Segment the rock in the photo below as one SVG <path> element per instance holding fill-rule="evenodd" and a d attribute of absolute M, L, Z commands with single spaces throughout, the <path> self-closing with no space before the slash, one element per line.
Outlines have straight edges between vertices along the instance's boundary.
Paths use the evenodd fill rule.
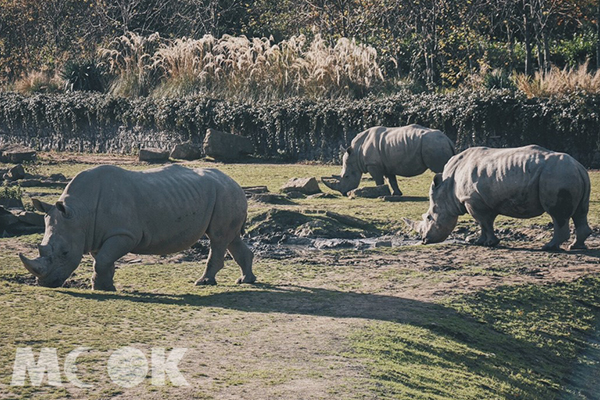
<path fill-rule="evenodd" d="M 17 164 L 26 161 L 31 161 L 35 159 L 36 155 L 35 150 L 19 145 L 11 145 L 0 148 L 0 162 L 11 163 Z"/>
<path fill-rule="evenodd" d="M 322 192 L 321 191 L 317 181 L 314 177 L 308 178 L 292 178 L 285 184 L 279 190 L 284 193 L 296 191 L 302 193 L 306 195 L 310 195 Z"/>
<path fill-rule="evenodd" d="M 287 205 L 296 204 L 289 200 L 288 200 L 286 196 L 280 194 L 270 193 L 259 193 L 253 194 L 250 198 L 258 202 L 270 204 L 285 204 Z"/>
<path fill-rule="evenodd" d="M 250 186 L 248 187 L 243 187 L 243 189 L 247 196 L 255 194 L 266 193 L 268 192 L 268 190 L 267 186 Z"/>
<path fill-rule="evenodd" d="M 0 233 L 1 233 L 8 229 L 8 227 L 15 224 L 19 222 L 18 218 L 9 211 L 4 208 L 5 207 L 0 206 Z"/>
<path fill-rule="evenodd" d="M 174 159 L 192 160 L 196 160 L 202 158 L 202 151 L 201 147 L 197 144 L 188 141 L 180 144 L 175 145 L 170 154 L 170 157 Z"/>
<path fill-rule="evenodd" d="M 25 170 L 22 164 L 18 164 L 10 169 L 3 176 L 5 180 L 9 180 L 13 181 L 26 178 L 25 177 Z"/>
<path fill-rule="evenodd" d="M 29 225 L 41 227 L 45 227 L 44 215 L 39 213 L 28 211 L 22 211 L 16 214 L 19 221 Z"/>
<path fill-rule="evenodd" d="M 375 198 L 387 196 L 390 196 L 391 194 L 388 186 L 384 184 L 385 185 L 362 187 L 364 188 L 358 188 L 353 190 L 348 193 L 348 197 L 353 198 L 359 197 L 366 198 Z"/>
<path fill-rule="evenodd" d="M 0 206 L 1 206 L 8 209 L 9 208 L 14 208 L 23 209 L 23 204 L 21 199 L 17 198 L 0 198 Z"/>
<path fill-rule="evenodd" d="M 290 199 L 297 199 L 306 198 L 307 196 L 303 193 L 299 191 L 295 190 L 294 190 L 286 193 L 286 197 Z"/>
<path fill-rule="evenodd" d="M 222 160 L 236 160 L 242 157 L 242 156 L 254 153 L 254 147 L 251 140 L 249 138 L 238 135 L 226 133 L 208 128 L 203 144 L 203 150 L 206 155 L 215 159 Z"/>
<path fill-rule="evenodd" d="M 67 181 L 67 178 L 61 173 L 56 173 L 51 175 L 50 175 L 48 179 L 51 181 L 59 182 L 63 182 Z"/>
<path fill-rule="evenodd" d="M 152 163 L 163 162 L 168 161 L 169 157 L 169 153 L 168 151 L 155 148 L 146 148 L 140 149 L 139 156 L 139 161 L 144 161 Z"/>

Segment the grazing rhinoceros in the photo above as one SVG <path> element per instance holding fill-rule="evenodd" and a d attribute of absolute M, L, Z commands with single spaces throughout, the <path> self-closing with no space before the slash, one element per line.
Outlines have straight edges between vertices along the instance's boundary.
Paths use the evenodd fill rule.
<path fill-rule="evenodd" d="M 553 239 L 542 248 L 546 250 L 555 250 L 570 237 L 569 218 L 573 219 L 576 229 L 576 240 L 570 245 L 570 249 L 586 249 L 584 242 L 591 232 L 587 220 L 590 192 L 590 181 L 586 169 L 569 155 L 550 151 L 538 146 L 531 145 L 518 148 L 495 149 L 483 147 L 470 148 L 451 158 L 444 168 L 444 173 L 435 175 L 430 190 L 430 207 L 419 224 L 404 218 L 409 226 L 421 234 L 424 243 L 435 243 L 445 240 L 457 224 L 458 216 L 468 212 L 481 225 L 481 235 L 476 244 L 495 246 L 499 241 L 494 233 L 493 222 L 498 214 L 518 218 L 532 218 L 547 212 L 552 218 L 554 229 Z"/>
<path fill-rule="evenodd" d="M 424 173 L 428 168 L 435 172 L 441 172 L 445 164 L 455 153 L 452 141 L 440 131 L 412 124 L 408 126 L 392 128 L 384 127 L 374 127 L 356 135 L 342 157 L 343 165 L 341 175 L 336 181 L 330 182 L 328 177 L 322 179 L 323 183 L 331 189 L 341 192 L 345 196 L 349 191 L 358 187 L 363 173 L 370 173 L 377 185 L 384 185 L 384 176 L 388 179 L 393 195 L 402 195 L 397 183 L 396 175 L 407 177 L 415 176 Z"/>
<path fill-rule="evenodd" d="M 237 283 L 253 283 L 256 279 L 252 271 L 253 254 L 240 237 L 247 215 L 247 203 L 244 192 L 234 180 L 216 169 L 191 169 L 174 165 L 138 172 L 125 170 L 115 166 L 104 165 L 84 171 L 73 178 L 54 206 L 34 199 L 35 208 L 45 213 L 46 232 L 39 248 L 40 257 L 31 260 L 20 254 L 20 258 L 29 272 L 36 276 L 39 284 L 48 287 L 60 287 L 78 266 L 84 254 L 91 253 L 94 259 L 93 289 L 114 290 L 113 279 L 116 260 L 128 253 L 161 255 L 180 251 L 190 247 L 206 233 L 210 240 L 210 252 L 205 273 L 195 284 L 216 284 L 215 275 L 223 267 L 225 254 L 228 250 L 243 271 Z"/>

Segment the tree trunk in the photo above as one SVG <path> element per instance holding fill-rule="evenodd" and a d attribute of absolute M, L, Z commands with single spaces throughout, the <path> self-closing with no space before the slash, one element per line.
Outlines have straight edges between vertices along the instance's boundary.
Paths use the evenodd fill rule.
<path fill-rule="evenodd" d="M 524 7 L 523 12 L 524 36 L 526 56 L 525 57 L 525 75 L 533 75 L 532 57 L 531 30 L 530 23 L 527 12 L 526 7 Z"/>
<path fill-rule="evenodd" d="M 600 70 L 600 0 L 598 0 L 597 3 L 597 14 L 596 18 L 597 28 L 597 34 L 596 53 L 596 68 Z"/>

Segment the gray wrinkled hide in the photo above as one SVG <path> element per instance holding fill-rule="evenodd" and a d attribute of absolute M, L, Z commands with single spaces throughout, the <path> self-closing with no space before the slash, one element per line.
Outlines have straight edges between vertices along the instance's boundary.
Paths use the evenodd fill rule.
<path fill-rule="evenodd" d="M 252 254 L 240 237 L 247 214 L 247 204 L 244 192 L 234 180 L 216 169 L 191 169 L 174 165 L 138 172 L 125 170 L 114 166 L 104 165 L 81 172 L 70 182 L 54 207 L 34 199 L 34 205 L 46 213 L 46 231 L 40 249 L 40 257 L 34 261 L 21 257 L 27 269 L 35 275 L 41 285 L 53 287 L 62 285 L 79 263 L 83 254 L 91 253 L 94 260 L 93 289 L 113 290 L 114 262 L 129 252 L 140 254 L 168 254 L 189 248 L 205 234 L 210 238 L 211 248 L 206 270 L 196 284 L 215 284 L 215 274 L 223 267 L 225 252 L 229 251 L 242 270 L 242 276 L 237 282 L 254 282 L 255 278 L 252 272 Z"/>
<path fill-rule="evenodd" d="M 421 174 L 429 169 L 435 172 L 441 172 L 445 164 L 455 153 L 452 141 L 440 131 L 416 125 L 411 125 L 402 127 L 391 128 L 385 127 L 373 127 L 357 135 L 343 156 L 343 164 L 341 176 L 338 184 L 331 185 L 323 181 L 329 187 L 344 194 L 358 187 L 362 174 L 369 172 L 378 186 L 384 184 L 384 177 L 388 179 L 394 195 L 402 195 L 397 183 L 396 176 L 412 177 Z"/>
<path fill-rule="evenodd" d="M 532 145 L 518 148 L 495 149 L 483 147 L 470 148 L 455 156 L 446 164 L 443 174 L 436 175 L 430 189 L 430 206 L 421 223 L 408 223 L 422 234 L 425 243 L 444 241 L 456 225 L 458 216 L 468 212 L 481 226 L 481 236 L 476 243 L 493 247 L 500 241 L 494 234 L 493 223 L 498 214 L 518 218 L 532 218 L 547 212 L 552 218 L 554 229 L 553 238 L 543 249 L 558 249 L 570 236 L 569 219 L 573 219 L 576 229 L 576 239 L 569 248 L 585 248 L 584 242 L 591 232 L 586 218 L 589 209 L 590 181 L 586 169 L 569 155 L 550 151 L 538 146 Z"/>

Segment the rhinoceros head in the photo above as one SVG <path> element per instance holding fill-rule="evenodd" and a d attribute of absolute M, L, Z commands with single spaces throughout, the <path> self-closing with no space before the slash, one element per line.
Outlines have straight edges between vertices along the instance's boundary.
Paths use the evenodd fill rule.
<path fill-rule="evenodd" d="M 420 234 L 424 244 L 442 242 L 448 237 L 455 227 L 458 221 L 458 216 L 453 213 L 447 208 L 448 204 L 446 200 L 449 194 L 448 191 L 451 190 L 449 181 L 443 181 L 441 172 L 434 177 L 429 193 L 430 201 L 429 211 L 422 215 L 422 221 L 416 222 L 404 218 L 405 223 Z"/>
<path fill-rule="evenodd" d="M 42 243 L 38 247 L 40 257 L 29 259 L 20 253 L 19 256 L 26 269 L 36 277 L 39 285 L 47 287 L 61 287 L 79 264 L 83 255 L 84 235 L 73 210 L 67 206 L 62 201 L 58 201 L 55 206 L 33 199 L 34 208 L 45 213 L 45 233 Z"/>
<path fill-rule="evenodd" d="M 362 176 L 358 163 L 358 156 L 356 151 L 352 147 L 348 147 L 343 154 L 342 159 L 343 166 L 340 178 L 334 177 L 322 180 L 325 185 L 331 189 L 338 191 L 345 197 L 349 191 L 358 187 Z M 333 178 L 338 178 L 333 181 L 330 180 Z"/>

